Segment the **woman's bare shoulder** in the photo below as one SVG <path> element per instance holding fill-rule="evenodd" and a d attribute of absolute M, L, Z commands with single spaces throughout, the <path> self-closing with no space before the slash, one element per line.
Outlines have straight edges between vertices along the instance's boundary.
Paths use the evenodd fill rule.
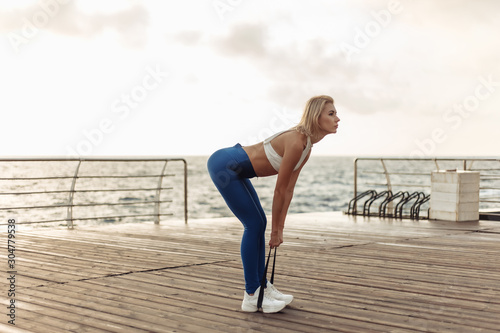
<path fill-rule="evenodd" d="M 307 136 L 304 134 L 295 130 L 292 130 L 284 134 L 287 135 L 283 138 L 286 140 L 286 145 L 295 146 L 305 147 L 307 144 Z"/>

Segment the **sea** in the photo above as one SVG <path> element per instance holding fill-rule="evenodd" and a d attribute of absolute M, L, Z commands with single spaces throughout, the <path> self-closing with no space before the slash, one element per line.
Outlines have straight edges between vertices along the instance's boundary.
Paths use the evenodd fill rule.
<path fill-rule="evenodd" d="M 357 157 L 347 156 L 311 156 L 302 170 L 295 187 L 294 194 L 289 210 L 289 214 L 316 212 L 327 212 L 338 211 L 347 212 L 349 203 L 354 198 L 354 162 Z M 394 194 L 399 192 L 430 194 L 431 180 L 431 172 L 435 170 L 458 170 L 463 169 L 463 159 L 457 156 L 456 160 L 451 159 L 437 162 L 428 160 L 386 160 L 383 165 L 378 159 L 360 159 L 357 163 L 357 194 L 372 190 L 378 193 L 388 190 L 385 171 L 392 174 L 390 178 L 391 190 Z M 209 157 L 192 157 L 187 159 L 190 166 L 189 179 L 189 218 L 223 217 L 232 216 L 232 214 L 210 180 L 206 170 L 206 162 Z M 489 174 L 481 182 L 481 188 L 480 195 L 483 201 L 480 206 L 481 209 L 491 209 L 500 206 L 500 164 L 498 160 L 481 162 L 476 161 L 467 167 Z M 257 191 L 263 207 L 267 214 L 271 213 L 272 203 L 276 176 L 260 178 L 252 178 L 251 181 Z M 428 216 L 425 210 L 429 208 L 428 202 L 422 206 L 422 217 Z"/>
<path fill-rule="evenodd" d="M 302 170 L 295 187 L 293 199 L 289 209 L 289 213 L 321 212 L 346 210 L 349 201 L 353 194 L 353 157 L 311 156 Z M 196 157 L 189 160 L 192 167 L 192 173 L 188 176 L 197 184 L 191 187 L 197 194 L 190 198 L 191 216 L 195 217 L 224 217 L 232 215 L 222 198 L 215 188 L 206 171 L 206 162 L 209 157 Z M 271 213 L 274 190 L 277 176 L 261 177 L 252 178 L 251 181 L 259 196 L 263 208 L 267 215 Z"/>
<path fill-rule="evenodd" d="M 75 225 L 123 223 L 153 221 L 152 212 L 156 213 L 153 201 L 160 200 L 159 211 L 161 223 L 184 221 L 184 201 L 183 162 L 169 162 L 160 186 L 164 188 L 158 198 L 156 191 L 165 162 L 115 162 L 83 161 L 78 170 L 78 178 L 72 183 L 79 161 L 12 162 L 0 160 L 0 224 L 6 224 L 8 219 L 15 218 L 19 223 L 31 227 L 66 226 L 69 216 L 75 218 Z M 347 211 L 349 203 L 354 195 L 354 157 L 344 156 L 312 156 L 302 170 L 295 187 L 294 196 L 289 209 L 289 214 L 316 212 Z M 430 171 L 434 169 L 456 169 L 464 165 L 458 162 L 437 165 L 431 161 L 420 163 L 400 161 L 387 161 L 384 165 L 376 160 L 358 161 L 358 194 L 368 190 L 382 191 L 387 189 L 384 171 L 401 173 L 391 178 L 392 192 L 401 191 L 430 193 Z M 208 156 L 186 156 L 188 175 L 188 219 L 205 219 L 233 216 L 209 177 L 206 167 Z M 500 207 L 500 169 L 495 161 L 496 171 L 490 171 L 494 166 L 476 165 L 494 175 L 492 179 L 482 182 L 481 198 L 492 198 L 493 203 L 482 203 L 481 208 Z M 276 176 L 251 179 L 266 213 L 270 216 Z M 73 186 L 75 191 L 72 195 L 68 192 Z"/>

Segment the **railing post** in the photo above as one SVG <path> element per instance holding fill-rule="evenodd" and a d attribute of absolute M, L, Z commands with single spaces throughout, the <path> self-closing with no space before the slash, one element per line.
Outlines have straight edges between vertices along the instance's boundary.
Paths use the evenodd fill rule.
<path fill-rule="evenodd" d="M 436 166 L 436 170 L 440 170 L 439 164 L 438 163 L 437 158 L 433 158 L 432 160 L 433 160 Z"/>
<path fill-rule="evenodd" d="M 387 188 L 390 193 L 392 193 L 392 186 L 389 173 L 382 157 L 380 160 L 384 170 L 384 172 L 386 179 L 387 184 Z M 388 206 L 389 210 L 392 211 L 393 209 L 393 202 L 391 201 L 389 201 Z"/>
<path fill-rule="evenodd" d="M 184 164 L 184 212 L 185 224 L 189 223 L 188 222 L 188 176 L 187 161 L 184 159 L 182 159 L 182 160 Z"/>
<path fill-rule="evenodd" d="M 68 227 L 69 229 L 73 229 L 73 210 L 72 212 L 73 206 L 73 202 L 76 183 L 77 177 L 82 160 L 81 158 L 78 162 L 77 168 L 76 168 L 72 182 L 71 188 L 69 193 L 69 197 L 67 211 L 67 221 Z"/>
<path fill-rule="evenodd" d="M 353 198 L 356 198 L 357 196 L 357 166 L 358 158 L 355 158 L 354 161 L 354 194 Z M 357 212 L 356 204 L 355 203 L 353 210 L 353 214 L 356 214 Z"/>
<path fill-rule="evenodd" d="M 164 173 L 166 169 L 168 162 L 166 159 L 162 169 L 158 183 L 158 184 L 155 197 L 154 222 L 155 224 L 159 224 L 160 220 L 160 198 L 161 194 L 162 182 L 164 177 Z"/>
<path fill-rule="evenodd" d="M 392 187 L 389 173 L 388 172 L 385 164 L 383 159 L 380 159 L 382 165 L 384 170 L 384 172 L 386 179 L 388 191 L 391 191 L 392 193 Z"/>

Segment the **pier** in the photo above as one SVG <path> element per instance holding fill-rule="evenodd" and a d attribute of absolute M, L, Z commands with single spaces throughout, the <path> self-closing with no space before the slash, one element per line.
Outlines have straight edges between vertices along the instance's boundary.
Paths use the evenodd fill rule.
<path fill-rule="evenodd" d="M 8 324 L 8 300 L 4 299 L 0 332 L 128 332 L 424 332 L 498 332 L 500 325 L 500 223 L 492 221 L 466 222 L 420 221 L 388 219 L 344 215 L 340 212 L 289 215 L 285 227 L 284 242 L 277 252 L 275 284 L 282 292 L 294 294 L 294 301 L 279 314 L 243 313 L 240 308 L 244 290 L 243 272 L 239 253 L 242 225 L 234 218 L 226 218 L 174 221 L 85 226 L 70 229 L 59 227 L 29 229 L 21 226 L 16 234 L 16 259 L 15 326 Z M 7 227 L 2 233 L 2 252 L 7 253 Z M 7 271 L 2 275 L 3 295 L 7 293 Z"/>

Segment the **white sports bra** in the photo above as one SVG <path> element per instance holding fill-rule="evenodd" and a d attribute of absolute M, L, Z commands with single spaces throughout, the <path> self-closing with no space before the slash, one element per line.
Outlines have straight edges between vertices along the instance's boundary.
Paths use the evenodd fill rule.
<path fill-rule="evenodd" d="M 286 130 L 281 132 L 277 133 L 263 141 L 264 150 L 267 157 L 270 163 L 276 171 L 279 171 L 280 166 L 282 161 L 282 157 L 275 151 L 271 144 L 271 141 L 278 136 L 291 130 Z M 311 140 L 309 136 L 307 138 L 307 143 L 306 147 L 303 151 L 300 159 L 296 166 L 295 165 L 294 171 L 298 169 L 301 165 L 307 156 L 312 146 Z"/>

